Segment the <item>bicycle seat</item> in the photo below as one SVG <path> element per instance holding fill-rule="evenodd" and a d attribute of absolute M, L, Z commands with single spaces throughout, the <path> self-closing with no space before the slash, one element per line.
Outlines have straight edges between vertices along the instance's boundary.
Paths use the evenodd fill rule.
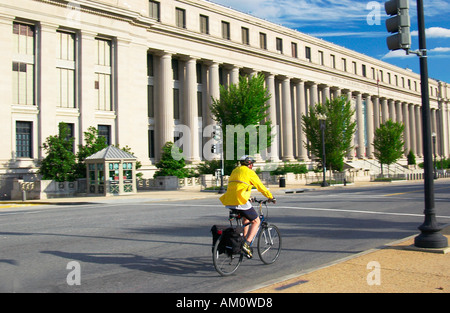
<path fill-rule="evenodd" d="M 230 209 L 229 216 L 230 220 L 234 218 L 241 218 L 241 214 L 240 214 L 239 210 L 235 209 Z"/>

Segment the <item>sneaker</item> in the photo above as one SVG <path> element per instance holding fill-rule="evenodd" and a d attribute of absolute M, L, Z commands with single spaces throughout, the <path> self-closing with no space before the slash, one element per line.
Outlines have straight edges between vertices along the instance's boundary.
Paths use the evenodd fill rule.
<path fill-rule="evenodd" d="M 245 242 L 242 247 L 242 249 L 244 252 L 247 258 L 252 258 L 252 249 L 247 242 Z"/>

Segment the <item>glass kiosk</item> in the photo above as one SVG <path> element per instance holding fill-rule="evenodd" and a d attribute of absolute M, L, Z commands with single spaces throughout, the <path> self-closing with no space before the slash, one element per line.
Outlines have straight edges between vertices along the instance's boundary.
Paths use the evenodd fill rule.
<path fill-rule="evenodd" d="M 137 192 L 136 181 L 136 159 L 133 155 L 113 146 L 108 146 L 108 147 L 92 155 L 85 159 L 87 171 L 87 192 L 92 195 L 94 194 L 107 196 L 116 195 L 133 194 Z"/>

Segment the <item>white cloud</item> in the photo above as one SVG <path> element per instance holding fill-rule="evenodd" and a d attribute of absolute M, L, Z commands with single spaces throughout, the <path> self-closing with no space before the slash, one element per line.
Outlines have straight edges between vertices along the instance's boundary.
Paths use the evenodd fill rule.
<path fill-rule="evenodd" d="M 448 29 L 441 27 L 432 27 L 426 29 L 426 37 L 429 38 L 450 38 L 450 29 Z M 413 36 L 418 36 L 418 31 L 412 31 L 411 34 Z"/>
<path fill-rule="evenodd" d="M 407 58 L 415 56 L 413 54 L 407 55 L 405 50 L 397 50 L 395 51 L 390 51 L 385 55 L 381 58 L 384 59 L 401 58 Z"/>
<path fill-rule="evenodd" d="M 438 48 L 434 48 L 430 50 L 429 51 L 429 52 L 433 52 L 444 53 L 450 52 L 450 47 L 436 47 Z"/>
<path fill-rule="evenodd" d="M 367 15 L 370 11 L 367 10 L 367 4 L 369 0 L 365 1 L 339 0 L 248 0 L 244 1 L 240 0 L 211 0 L 214 2 L 261 18 L 290 27 L 296 28 L 300 25 L 315 23 L 314 24 L 330 25 L 337 22 L 360 21 L 366 21 Z"/>

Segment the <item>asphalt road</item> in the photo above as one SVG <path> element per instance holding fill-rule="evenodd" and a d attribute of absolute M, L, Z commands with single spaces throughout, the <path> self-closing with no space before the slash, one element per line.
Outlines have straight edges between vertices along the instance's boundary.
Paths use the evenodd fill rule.
<path fill-rule="evenodd" d="M 235 276 L 222 278 L 216 273 L 212 264 L 210 227 L 214 224 L 226 224 L 228 212 L 214 199 L 195 200 L 182 202 L 172 201 L 157 202 L 145 200 L 122 200 L 106 203 L 86 203 L 78 205 L 55 205 L 37 206 L 24 210 L 0 211 L 0 292 L 155 292 L 190 293 L 247 291 L 259 285 L 326 264 L 418 233 L 417 227 L 423 223 L 423 183 L 393 184 L 386 185 L 313 190 L 302 193 L 277 196 L 278 204 L 270 206 L 269 220 L 280 228 L 283 238 L 283 249 L 279 259 L 274 265 L 266 266 L 256 257 L 243 263 Z M 438 221 L 441 225 L 450 224 L 450 180 L 437 180 L 435 184 L 435 199 Z"/>

